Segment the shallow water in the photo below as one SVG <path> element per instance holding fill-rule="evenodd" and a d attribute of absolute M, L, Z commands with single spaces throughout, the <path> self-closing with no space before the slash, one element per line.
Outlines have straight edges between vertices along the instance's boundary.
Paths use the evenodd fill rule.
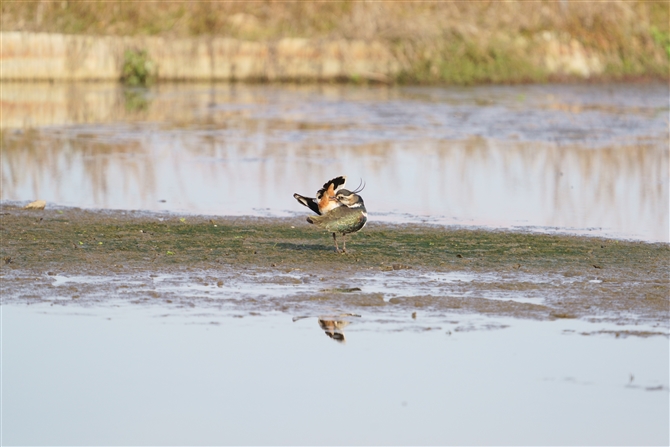
<path fill-rule="evenodd" d="M 596 331 L 612 329 L 612 325 L 566 320 L 547 322 L 461 315 L 434 317 L 419 312 L 415 320 L 406 314 L 378 318 L 372 313 L 348 318 L 345 344 L 327 338 L 314 317 L 292 321 L 290 315 L 274 312 L 258 314 L 155 306 L 129 306 L 110 299 L 106 305 L 93 307 L 34 305 L 3 305 L 3 444 L 211 444 L 315 444 L 440 444 L 552 444 L 667 445 L 669 429 L 668 346 L 667 337 L 620 337 Z M 618 326 L 621 331 L 640 326 Z"/>
<path fill-rule="evenodd" d="M 49 204 L 95 208 L 158 210 L 219 215 L 286 216 L 307 212 L 291 197 L 295 191 L 310 196 L 326 179 L 345 173 L 352 188 L 365 179 L 364 197 L 373 221 L 416 222 L 558 231 L 654 241 L 669 241 L 669 212 L 668 85 L 565 85 L 461 88 L 407 87 L 245 85 L 163 85 L 147 90 L 124 90 L 114 85 L 82 84 L 65 85 L 5 84 L 2 90 L 2 199 L 12 201 L 47 200 Z"/>
<path fill-rule="evenodd" d="M 595 276 L 567 277 L 557 274 L 538 275 L 521 272 L 514 273 L 448 272 L 428 272 L 402 271 L 387 275 L 378 272 L 363 272 L 346 277 L 346 284 L 338 277 L 316 278 L 309 272 L 292 271 L 287 273 L 277 272 L 259 272 L 234 270 L 229 272 L 218 271 L 216 277 L 210 275 L 168 274 L 97 276 L 89 275 L 75 276 L 55 275 L 51 276 L 53 287 L 43 293 L 42 300 L 70 300 L 73 288 L 68 286 L 75 284 L 86 288 L 88 297 L 103 303 L 112 289 L 118 293 L 119 288 L 130 289 L 131 293 L 138 295 L 149 292 L 159 296 L 175 295 L 185 300 L 191 299 L 196 300 L 203 297 L 220 302 L 229 300 L 240 301 L 256 298 L 279 298 L 291 295 L 307 295 L 319 292 L 330 294 L 360 292 L 364 294 L 378 294 L 385 302 L 400 297 L 431 296 L 468 297 L 475 299 L 511 301 L 522 303 L 544 304 L 544 298 L 550 294 L 549 289 L 559 290 L 563 286 L 576 282 L 603 283 Z M 509 289 L 487 289 L 486 284 L 507 284 Z M 544 288 L 523 288 L 527 284 L 543 285 Z"/>

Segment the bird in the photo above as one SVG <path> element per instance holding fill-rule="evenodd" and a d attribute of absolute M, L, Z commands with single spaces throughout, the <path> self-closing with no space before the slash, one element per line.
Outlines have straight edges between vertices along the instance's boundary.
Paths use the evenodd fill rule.
<path fill-rule="evenodd" d="M 367 211 L 362 197 L 358 194 L 363 188 L 358 188 L 354 192 L 344 189 L 340 189 L 335 196 L 335 199 L 340 205 L 321 215 L 308 217 L 307 222 L 332 233 L 337 253 L 346 253 L 346 235 L 360 231 L 367 224 Z M 343 238 L 343 249 L 340 251 L 337 240 L 337 234 L 341 234 Z"/>
<path fill-rule="evenodd" d="M 293 196 L 298 202 L 314 211 L 317 215 L 322 215 L 342 205 L 335 199 L 335 195 L 339 190 L 343 188 L 346 182 L 346 176 L 340 176 L 327 181 L 322 188 L 317 191 L 315 198 L 309 198 L 296 193 Z"/>

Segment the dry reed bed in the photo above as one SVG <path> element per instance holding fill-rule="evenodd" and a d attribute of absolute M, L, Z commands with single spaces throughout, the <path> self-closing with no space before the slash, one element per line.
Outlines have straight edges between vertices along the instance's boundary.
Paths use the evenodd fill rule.
<path fill-rule="evenodd" d="M 602 2 L 539 1 L 535 2 L 375 2 L 353 1 L 331 2 L 183 2 L 167 3 L 108 1 L 79 2 L 73 1 L 39 1 L 29 2 L 8 0 L 3 2 L 0 22 L 3 31 L 28 31 L 72 34 L 164 36 L 178 38 L 198 36 L 228 37 L 249 41 L 272 41 L 287 37 L 298 37 L 316 40 L 350 40 L 379 41 L 391 49 L 402 68 L 394 77 L 395 81 L 456 83 L 540 81 L 560 77 L 590 77 L 612 79 L 635 77 L 668 78 L 670 44 L 668 3 L 662 1 Z"/>

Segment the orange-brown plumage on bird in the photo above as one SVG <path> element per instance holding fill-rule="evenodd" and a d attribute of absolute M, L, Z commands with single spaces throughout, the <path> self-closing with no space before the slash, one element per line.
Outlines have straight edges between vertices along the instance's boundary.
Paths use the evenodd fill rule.
<path fill-rule="evenodd" d="M 293 195 L 298 202 L 309 208 L 317 214 L 322 215 L 342 205 L 335 198 L 338 191 L 343 188 L 346 182 L 346 176 L 340 176 L 330 180 L 324 184 L 322 188 L 317 191 L 315 198 L 310 198 L 297 194 L 297 193 Z"/>

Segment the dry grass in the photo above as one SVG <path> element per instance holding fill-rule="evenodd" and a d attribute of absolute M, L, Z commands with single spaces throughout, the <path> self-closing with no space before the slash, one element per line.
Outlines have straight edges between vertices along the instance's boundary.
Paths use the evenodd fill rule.
<path fill-rule="evenodd" d="M 619 2 L 593 1 L 584 2 L 560 0 L 498 2 L 494 1 L 461 2 L 371 2 L 356 0 L 333 2 L 284 1 L 214 2 L 42 1 L 3 0 L 0 24 L 3 31 L 18 30 L 69 33 L 128 35 L 199 36 L 225 36 L 254 40 L 270 40 L 285 37 L 303 37 L 317 39 L 348 39 L 379 40 L 391 45 L 404 62 L 406 70 L 401 79 L 416 82 L 442 81 L 460 83 L 489 81 L 506 82 L 541 79 L 545 74 L 537 68 L 536 42 L 541 33 L 550 32 L 566 43 L 575 38 L 588 50 L 603 55 L 606 63 L 606 73 L 612 77 L 639 76 L 668 77 L 668 60 L 670 48 L 669 5 L 666 1 L 641 1 Z"/>
<path fill-rule="evenodd" d="M 642 37 L 652 25 L 668 33 L 668 3 L 642 1 L 620 2 L 591 1 L 475 2 L 372 2 L 359 1 L 321 2 L 276 1 L 220 2 L 95 1 L 28 1 L 6 0 L 2 4 L 2 29 L 72 33 L 131 35 L 137 34 L 187 36 L 207 34 L 224 35 L 248 39 L 294 36 L 316 38 L 381 39 L 432 39 L 458 35 L 482 39 L 501 32 L 513 35 L 529 35 L 546 30 L 565 32 L 591 45 L 606 47 L 620 43 L 621 36 Z"/>

